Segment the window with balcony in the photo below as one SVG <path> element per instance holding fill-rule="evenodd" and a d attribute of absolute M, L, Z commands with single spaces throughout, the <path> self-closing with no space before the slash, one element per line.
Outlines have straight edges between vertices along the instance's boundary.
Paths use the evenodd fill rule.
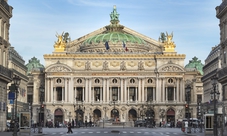
<path fill-rule="evenodd" d="M 112 87 L 112 101 L 117 101 L 118 99 L 118 87 Z"/>
<path fill-rule="evenodd" d="M 81 87 L 77 87 L 76 90 L 77 92 L 76 93 L 77 97 L 76 95 L 77 101 L 82 101 L 83 99 L 83 88 Z"/>
<path fill-rule="evenodd" d="M 136 91 L 135 87 L 130 87 L 129 90 L 129 100 L 131 101 L 135 101 L 136 97 L 136 93 L 135 93 Z"/>
<path fill-rule="evenodd" d="M 58 101 L 62 101 L 62 87 L 56 87 L 56 100 Z"/>
<path fill-rule="evenodd" d="M 147 101 L 153 100 L 153 87 L 147 87 Z"/>
<path fill-rule="evenodd" d="M 100 101 L 100 87 L 94 87 L 94 95 L 95 101 Z"/>
<path fill-rule="evenodd" d="M 169 101 L 173 101 L 174 99 L 174 87 L 168 87 L 167 90 L 167 96 Z"/>

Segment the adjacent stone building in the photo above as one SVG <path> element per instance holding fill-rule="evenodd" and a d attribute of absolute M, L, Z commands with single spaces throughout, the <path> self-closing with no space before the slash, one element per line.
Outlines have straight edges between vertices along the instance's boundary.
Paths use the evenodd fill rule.
<path fill-rule="evenodd" d="M 19 117 L 19 112 L 22 111 L 27 111 L 28 106 L 24 106 L 28 104 L 27 101 L 27 85 L 28 81 L 27 72 L 27 67 L 25 66 L 25 62 L 21 56 L 19 54 L 14 48 L 15 47 L 9 47 L 8 62 L 8 68 L 12 70 L 13 72 L 13 76 L 19 76 L 21 79 L 20 84 L 18 88 L 17 103 L 17 113 L 18 113 L 17 117 Z M 13 100 L 8 99 L 7 108 L 8 106 L 8 116 L 7 118 L 8 122 L 13 119 L 15 118 L 15 107 L 12 106 L 15 106 L 15 101 Z M 8 89 L 11 84 L 10 82 L 8 85 Z M 8 92 L 10 91 L 9 89 Z"/>
<path fill-rule="evenodd" d="M 39 114 L 34 112 L 33 117 L 33 122 L 44 121 L 63 122 L 65 121 L 78 120 L 78 122 L 91 121 L 96 123 L 104 119 L 113 120 L 123 122 L 131 122 L 138 119 L 144 119 L 159 122 L 161 121 L 174 122 L 181 120 L 185 117 L 185 99 L 186 95 L 185 90 L 186 85 L 191 87 L 191 94 L 190 113 L 190 117 L 196 117 L 197 95 L 203 95 L 203 86 L 201 81 L 202 71 L 202 64 L 197 58 L 193 58 L 185 68 L 184 62 L 185 58 L 185 54 L 178 54 L 175 50 L 176 46 L 173 40 L 173 34 L 162 33 L 158 41 L 137 32 L 125 26 L 119 24 L 119 15 L 115 6 L 110 15 L 111 19 L 110 24 L 75 40 L 70 41 L 68 32 L 57 36 L 57 40 L 54 45 L 54 53 L 44 55 L 45 63 L 45 71 L 39 68 L 32 71 L 33 83 L 33 111 L 41 106 L 39 87 L 45 85 L 45 110 Z M 193 66 L 199 62 L 200 66 Z"/>
<path fill-rule="evenodd" d="M 8 4 L 7 0 L 1 0 L 0 5 L 0 131 L 4 131 L 6 127 L 7 105 L 7 84 L 11 82 L 12 81 L 13 73 L 8 67 L 8 48 L 10 47 L 9 38 L 10 19 L 12 16 L 12 10 L 13 8 L 9 5 Z"/>
<path fill-rule="evenodd" d="M 226 122 L 227 122 L 227 118 L 226 114 L 227 108 L 227 60 L 226 62 L 227 56 L 226 54 L 227 50 L 227 22 L 227 0 L 222 0 L 222 3 L 218 6 L 216 8 L 216 16 L 220 21 L 219 25 L 220 29 L 220 53 L 221 67 L 217 73 L 218 77 L 219 84 L 220 82 L 222 86 L 222 90 L 221 90 L 223 95 L 222 99 L 223 103 L 223 113 L 225 121 Z"/>

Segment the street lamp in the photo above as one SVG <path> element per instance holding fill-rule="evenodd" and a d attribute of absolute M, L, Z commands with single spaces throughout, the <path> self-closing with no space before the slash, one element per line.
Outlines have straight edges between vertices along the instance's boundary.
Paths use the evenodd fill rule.
<path fill-rule="evenodd" d="M 45 89 L 42 85 L 39 87 L 40 95 L 40 101 L 41 105 L 40 103 L 39 117 L 39 124 L 38 133 L 42 133 L 42 126 L 41 113 L 42 113 L 44 109 L 43 101 L 44 93 L 44 89 Z"/>
<path fill-rule="evenodd" d="M 219 99 L 220 93 L 216 88 L 218 83 L 217 79 L 218 80 L 219 79 L 215 76 L 214 75 L 211 79 L 211 82 L 213 86 L 213 91 L 212 89 L 210 95 L 211 93 L 211 100 L 213 100 L 214 107 L 213 112 L 214 110 L 214 117 L 213 132 L 214 136 L 217 136 L 217 111 L 216 113 L 217 100 Z M 216 97 L 217 94 L 217 99 Z"/>
<path fill-rule="evenodd" d="M 154 114 L 151 107 L 152 97 L 150 97 L 148 101 L 147 99 L 147 115 L 149 119 L 150 125 L 152 127 L 153 127 L 154 121 Z M 153 104 L 153 106 L 154 106 L 154 105 Z"/>
<path fill-rule="evenodd" d="M 115 101 L 116 103 L 115 99 L 113 99 L 114 107 L 113 111 L 112 112 L 114 117 L 114 121 L 116 121 L 115 118 L 117 111 L 115 107 Z"/>
<path fill-rule="evenodd" d="M 79 103 L 78 103 L 79 98 L 76 97 L 76 110 L 75 111 L 76 112 L 76 127 L 78 127 L 79 128 L 80 126 L 79 127 L 78 116 L 80 114 L 80 115 L 83 114 L 83 112 L 80 105 L 78 105 Z M 83 101 L 82 102 L 83 102 Z M 83 104 L 83 103 L 82 103 Z M 74 108 L 75 108 L 75 107 Z"/>
<path fill-rule="evenodd" d="M 14 78 L 13 76 L 13 83 L 15 87 L 15 96 L 16 94 L 15 102 L 15 114 L 14 129 L 13 136 L 17 136 L 18 123 L 17 114 L 17 100 L 18 88 L 20 84 L 21 78 L 19 76 L 15 76 Z"/>
<path fill-rule="evenodd" d="M 189 105 L 190 101 L 190 97 L 191 87 L 189 85 L 184 89 L 186 90 L 187 98 L 187 106 L 186 104 L 187 111 L 187 115 L 188 125 L 189 123 L 188 128 L 188 132 L 191 133 L 191 128 L 190 123 L 191 125 L 190 121 L 189 112 L 190 108 Z"/>

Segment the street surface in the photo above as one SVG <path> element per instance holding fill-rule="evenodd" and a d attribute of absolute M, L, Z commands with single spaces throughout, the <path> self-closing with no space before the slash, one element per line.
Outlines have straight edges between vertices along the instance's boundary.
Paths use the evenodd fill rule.
<path fill-rule="evenodd" d="M 118 128 L 114 127 L 110 128 L 92 127 L 93 128 L 74 128 L 72 129 L 73 133 L 67 133 L 67 128 L 43 128 L 43 134 L 35 133 L 30 133 L 34 136 L 36 135 L 53 136 L 96 136 L 113 136 L 117 135 L 126 136 L 185 136 L 185 135 L 181 130 L 180 128 L 145 128 L 141 127 L 127 128 Z M 12 132 L 0 132 L 0 136 L 12 136 Z M 205 134 L 201 133 L 190 133 L 192 134 L 187 134 L 190 135 L 197 136 L 201 136 Z M 27 134 L 21 134 L 24 135 L 29 135 Z"/>

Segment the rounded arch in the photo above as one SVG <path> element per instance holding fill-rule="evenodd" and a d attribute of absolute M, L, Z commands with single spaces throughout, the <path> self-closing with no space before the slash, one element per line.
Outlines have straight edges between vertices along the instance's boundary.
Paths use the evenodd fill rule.
<path fill-rule="evenodd" d="M 136 110 L 132 108 L 132 110 L 131 108 L 128 112 L 128 120 L 131 121 L 136 121 L 138 116 L 137 113 L 137 111 Z"/>
<path fill-rule="evenodd" d="M 111 119 L 114 121 L 119 121 L 119 110 L 115 108 L 111 110 Z"/>
<path fill-rule="evenodd" d="M 58 126 L 59 124 L 60 123 L 65 123 L 62 121 L 64 121 L 63 117 L 64 119 L 64 113 L 62 109 L 60 108 L 56 108 L 58 109 L 55 109 L 54 113 L 54 117 L 55 127 L 60 127 Z"/>
<path fill-rule="evenodd" d="M 101 110 L 99 109 L 95 109 L 93 112 L 93 122 L 96 122 L 100 120 L 101 118 Z"/>
<path fill-rule="evenodd" d="M 175 109 L 171 107 L 167 109 L 166 112 L 167 123 L 171 124 L 170 125 L 170 127 L 174 127 L 175 125 Z"/>

